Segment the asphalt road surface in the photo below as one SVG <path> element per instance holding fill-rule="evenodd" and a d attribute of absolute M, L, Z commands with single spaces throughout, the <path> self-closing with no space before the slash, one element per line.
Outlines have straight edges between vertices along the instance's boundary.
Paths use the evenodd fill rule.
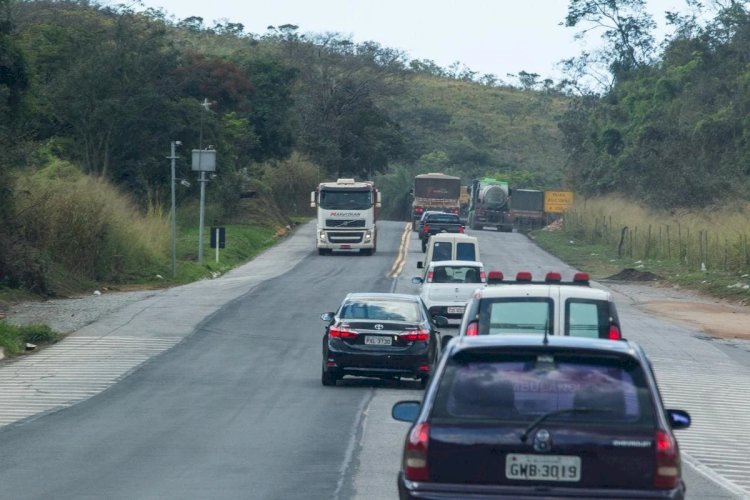
<path fill-rule="evenodd" d="M 79 360 L 92 351 L 98 353 L 75 371 L 89 370 L 87 379 L 102 377 L 102 393 L 80 392 L 79 402 L 58 410 L 43 405 L 39 389 L 16 400 L 43 413 L 0 427 L 0 498 L 19 499 L 165 499 L 245 498 L 260 499 L 396 499 L 395 478 L 407 425 L 390 419 L 390 406 L 397 400 L 422 398 L 415 382 L 398 383 L 348 378 L 333 388 L 320 385 L 322 313 L 335 310 L 347 291 L 416 291 L 409 278 L 418 275 L 416 261 L 422 258 L 418 239 L 401 223 L 381 221 L 377 253 L 371 257 L 349 254 L 319 256 L 313 249 L 314 228 L 308 223 L 279 247 L 227 277 L 181 289 L 179 300 L 150 299 L 102 333 L 104 322 L 96 322 L 52 349 L 33 366 L 15 363 L 0 365 L 0 388 L 4 372 L 51 369 L 65 361 L 58 346 L 75 345 Z M 668 406 L 680 406 L 694 414 L 695 428 L 678 433 L 688 463 L 684 469 L 690 498 L 744 498 L 750 485 L 741 482 L 750 473 L 737 458 L 750 448 L 740 430 L 747 430 L 745 398 L 749 369 L 744 356 L 729 354 L 694 331 L 642 314 L 630 294 L 617 296 L 625 336 L 642 343 L 653 360 Z M 485 267 L 511 274 L 522 269 L 539 274 L 549 270 L 573 271 L 538 249 L 520 234 L 474 232 L 479 238 Z M 102 376 L 117 363 L 106 338 L 130 345 L 123 339 L 164 340 L 149 358 L 133 358 L 132 367 L 118 366 L 118 375 Z M 49 371 L 60 384 L 46 390 L 75 392 L 78 382 L 72 374 Z M 717 376 L 727 377 L 736 387 L 717 385 Z M 93 339 L 83 345 L 74 344 L 77 338 Z"/>

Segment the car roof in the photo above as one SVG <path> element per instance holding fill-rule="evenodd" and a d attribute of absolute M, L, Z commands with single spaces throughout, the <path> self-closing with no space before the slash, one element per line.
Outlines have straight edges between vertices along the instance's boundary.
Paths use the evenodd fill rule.
<path fill-rule="evenodd" d="M 574 284 L 520 284 L 512 283 L 504 284 L 500 283 L 491 285 L 483 289 L 479 298 L 497 298 L 523 296 L 540 297 L 547 296 L 554 290 L 560 289 L 562 295 L 576 297 L 611 301 L 611 293 L 605 290 Z"/>
<path fill-rule="evenodd" d="M 477 351 L 501 349 L 505 351 L 514 349 L 543 348 L 574 350 L 578 349 L 588 352 L 598 352 L 602 354 L 628 355 L 636 358 L 641 349 L 635 342 L 624 340 L 613 341 L 608 339 L 552 335 L 546 337 L 547 345 L 544 344 L 544 336 L 536 334 L 537 335 L 496 335 L 464 336 L 458 337 L 450 343 L 452 356 L 460 352 L 469 351 Z"/>
<path fill-rule="evenodd" d="M 373 300 L 386 300 L 410 302 L 419 302 L 419 296 L 411 294 L 391 293 L 367 292 L 358 292 L 356 293 L 351 293 L 347 294 L 344 300 L 349 301 L 358 300 L 362 301 Z"/>
<path fill-rule="evenodd" d="M 441 260 L 437 261 L 431 261 L 427 267 L 452 266 L 464 266 L 483 267 L 483 263 L 479 261 L 455 260 Z"/>
<path fill-rule="evenodd" d="M 478 242 L 477 238 L 472 236 L 467 235 L 463 233 L 439 233 L 431 236 L 430 239 L 431 241 L 442 240 L 446 240 L 463 239 L 469 241 Z"/>

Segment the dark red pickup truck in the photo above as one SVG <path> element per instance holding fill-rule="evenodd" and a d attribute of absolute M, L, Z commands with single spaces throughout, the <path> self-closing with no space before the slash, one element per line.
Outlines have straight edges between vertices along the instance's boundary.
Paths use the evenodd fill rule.
<path fill-rule="evenodd" d="M 421 242 L 422 252 L 426 251 L 428 241 L 430 236 L 439 233 L 464 233 L 464 225 L 461 223 L 458 215 L 450 213 L 436 213 L 427 213 L 422 220 L 419 232 Z"/>

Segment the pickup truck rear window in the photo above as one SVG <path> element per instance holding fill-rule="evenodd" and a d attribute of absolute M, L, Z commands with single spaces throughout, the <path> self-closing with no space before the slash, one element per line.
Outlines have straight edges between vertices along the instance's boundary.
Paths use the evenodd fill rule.
<path fill-rule="evenodd" d="M 636 363 L 609 357 L 600 358 L 580 354 L 574 355 L 529 354 L 495 359 L 461 361 L 449 360 L 442 378 L 430 418 L 448 421 L 485 420 L 515 420 L 528 422 L 535 417 L 550 412 L 572 409 L 586 410 L 555 415 L 550 420 L 571 420 L 610 423 L 625 422 L 637 424 L 652 425 L 654 420 L 651 395 L 642 368 Z"/>
<path fill-rule="evenodd" d="M 458 216 L 451 214 L 431 214 L 426 217 L 425 222 L 428 224 L 433 223 L 437 223 L 460 224 Z"/>

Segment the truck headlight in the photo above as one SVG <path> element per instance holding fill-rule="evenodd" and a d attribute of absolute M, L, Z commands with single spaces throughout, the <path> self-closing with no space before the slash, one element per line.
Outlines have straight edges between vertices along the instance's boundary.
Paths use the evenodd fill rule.
<path fill-rule="evenodd" d="M 371 240 L 372 236 L 372 232 L 370 230 L 366 230 L 368 231 L 365 231 L 364 239 L 367 241 Z"/>
<path fill-rule="evenodd" d="M 319 230 L 319 240 L 322 241 L 326 241 L 326 235 L 325 231 L 321 230 L 320 232 Z"/>

